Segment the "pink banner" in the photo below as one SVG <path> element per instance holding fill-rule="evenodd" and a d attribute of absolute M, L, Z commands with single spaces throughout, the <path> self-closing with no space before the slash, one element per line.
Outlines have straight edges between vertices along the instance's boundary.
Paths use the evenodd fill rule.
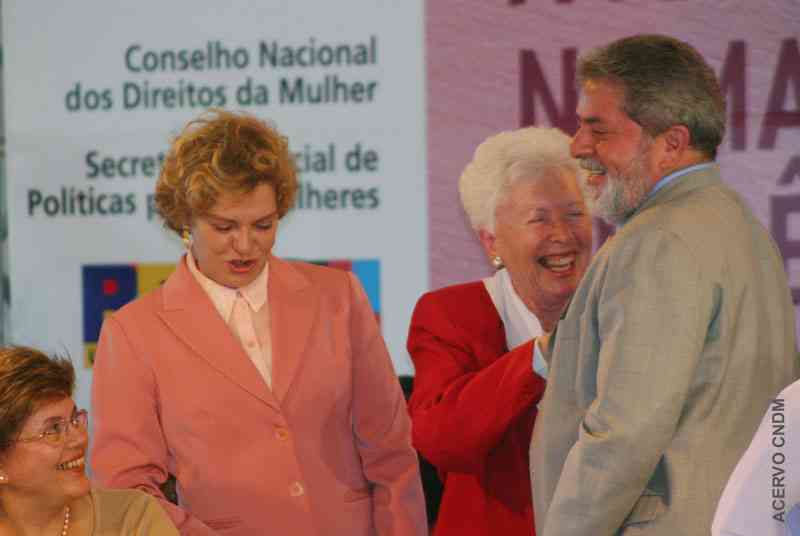
<path fill-rule="evenodd" d="M 728 129 L 718 158 L 724 179 L 740 192 L 775 238 L 785 259 L 795 304 L 800 304 L 800 47 L 798 40 L 800 5 L 796 0 L 751 1 L 681 0 L 618 1 L 610 0 L 437 0 L 427 2 L 426 31 L 428 91 L 428 146 L 431 288 L 483 277 L 491 270 L 464 216 L 458 199 L 457 180 L 477 145 L 492 133 L 532 124 L 557 126 L 574 134 L 577 94 L 574 82 L 575 62 L 582 51 L 634 33 L 665 33 L 694 44 L 717 71 L 728 100 Z"/>

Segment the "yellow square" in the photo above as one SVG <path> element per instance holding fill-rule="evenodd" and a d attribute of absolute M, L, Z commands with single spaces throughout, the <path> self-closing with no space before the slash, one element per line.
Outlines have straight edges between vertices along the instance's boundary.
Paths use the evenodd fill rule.
<path fill-rule="evenodd" d="M 161 264 L 140 264 L 136 265 L 138 291 L 138 295 L 140 296 L 159 287 L 171 274 L 174 270 L 176 265 L 171 263 L 163 263 Z"/>

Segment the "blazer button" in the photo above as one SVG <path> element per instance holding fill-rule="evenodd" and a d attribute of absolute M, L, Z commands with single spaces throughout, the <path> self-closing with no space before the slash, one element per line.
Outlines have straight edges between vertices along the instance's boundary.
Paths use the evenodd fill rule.
<path fill-rule="evenodd" d="M 277 427 L 275 430 L 275 436 L 278 440 L 282 441 L 286 441 L 289 437 L 289 431 L 285 428 L 281 427 Z"/>
<path fill-rule="evenodd" d="M 289 492 L 292 497 L 298 497 L 304 495 L 304 488 L 300 482 L 293 482 L 289 488 Z"/>

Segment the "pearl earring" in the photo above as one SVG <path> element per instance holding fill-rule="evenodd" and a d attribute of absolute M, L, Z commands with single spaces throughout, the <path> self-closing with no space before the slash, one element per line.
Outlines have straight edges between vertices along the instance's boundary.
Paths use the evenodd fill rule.
<path fill-rule="evenodd" d="M 504 266 L 501 257 L 496 255 L 492 258 L 491 262 L 493 266 L 496 270 L 500 270 Z"/>
<path fill-rule="evenodd" d="M 181 239 L 185 248 L 185 249 L 189 249 L 191 245 L 191 236 L 188 228 L 184 227 L 181 234 Z"/>

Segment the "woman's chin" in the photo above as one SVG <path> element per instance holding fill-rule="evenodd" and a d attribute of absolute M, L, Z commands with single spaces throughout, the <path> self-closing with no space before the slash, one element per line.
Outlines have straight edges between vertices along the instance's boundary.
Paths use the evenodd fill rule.
<path fill-rule="evenodd" d="M 80 475 L 75 475 L 69 482 L 65 483 L 64 489 L 66 494 L 70 500 L 78 499 L 88 494 L 91 489 L 91 484 L 88 478 L 84 473 Z"/>
<path fill-rule="evenodd" d="M 548 289 L 544 292 L 545 295 L 541 301 L 543 303 L 547 304 L 547 310 L 552 311 L 561 311 L 566 307 L 575 291 L 576 285 L 566 282 L 558 282 L 561 284 L 556 284 L 550 285 Z"/>

